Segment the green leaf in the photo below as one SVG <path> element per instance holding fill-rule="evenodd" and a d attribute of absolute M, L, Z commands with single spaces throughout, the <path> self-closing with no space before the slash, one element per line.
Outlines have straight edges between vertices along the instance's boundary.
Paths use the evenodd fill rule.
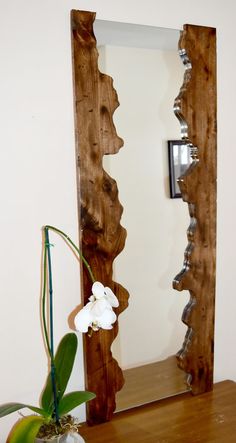
<path fill-rule="evenodd" d="M 88 391 L 75 391 L 65 395 L 65 396 L 60 400 L 58 408 L 60 417 L 61 416 L 68 413 L 69 412 L 73 409 L 81 404 L 90 400 L 96 397 L 97 396 L 93 393 Z"/>
<path fill-rule="evenodd" d="M 67 333 L 62 339 L 59 345 L 55 356 L 56 380 L 57 391 L 58 401 L 61 399 L 65 391 L 72 371 L 76 353 L 77 349 L 77 337 L 75 333 Z M 44 391 L 43 392 L 41 400 L 41 404 L 43 409 L 48 412 L 52 412 L 53 406 L 53 394 L 51 378 L 51 373 L 49 373 Z"/>
<path fill-rule="evenodd" d="M 30 405 L 19 403 L 9 402 L 11 403 L 7 403 L 0 405 L 0 417 L 3 417 L 21 409 L 26 407 L 39 414 L 47 417 L 48 415 L 43 409 L 35 407 Z"/>
<path fill-rule="evenodd" d="M 42 417 L 41 417 L 33 415 L 25 417 L 17 422 L 11 431 L 9 436 L 7 442 L 12 443 L 33 443 L 36 437 L 41 426 L 45 421 Z"/>

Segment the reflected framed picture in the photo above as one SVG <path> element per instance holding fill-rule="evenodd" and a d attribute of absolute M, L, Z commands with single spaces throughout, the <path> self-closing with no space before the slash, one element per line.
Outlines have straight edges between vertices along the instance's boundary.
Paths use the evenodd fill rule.
<path fill-rule="evenodd" d="M 169 170 L 170 196 L 170 198 L 181 198 L 181 192 L 177 180 L 188 168 L 191 162 L 190 150 L 188 146 L 184 141 L 180 140 L 168 140 L 168 148 Z"/>

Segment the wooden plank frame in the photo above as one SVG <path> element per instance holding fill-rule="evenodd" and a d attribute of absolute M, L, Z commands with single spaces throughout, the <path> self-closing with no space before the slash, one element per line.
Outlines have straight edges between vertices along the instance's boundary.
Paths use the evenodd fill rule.
<path fill-rule="evenodd" d="M 186 68 L 183 85 L 178 96 L 175 101 L 174 108 L 175 113 L 180 122 L 182 138 L 188 143 L 193 161 L 186 173 L 178 180 L 183 200 L 188 203 L 190 218 L 190 225 L 187 232 L 188 240 L 188 245 L 185 251 L 183 270 L 175 277 L 173 284 L 174 288 L 180 291 L 186 289 L 190 291 L 190 299 L 183 313 L 182 320 L 188 327 L 184 343 L 177 356 L 179 366 L 187 373 L 193 394 L 198 394 L 211 390 L 213 385 L 214 329 L 215 283 L 216 255 L 216 28 L 190 25 L 185 25 L 179 41 L 179 51 Z"/>
<path fill-rule="evenodd" d="M 185 24 L 179 43 L 180 53 L 186 66 L 186 70 L 183 85 L 173 107 L 181 125 L 182 139 L 188 143 L 191 150 L 193 161 L 189 169 L 180 179 L 179 184 L 184 202 L 188 202 L 190 217 L 190 225 L 188 231 L 188 244 L 185 253 L 183 270 L 174 278 L 173 287 L 180 291 L 187 288 L 190 292 L 190 300 L 183 313 L 183 320 L 188 328 L 183 346 L 177 356 L 179 366 L 188 374 L 192 392 L 196 394 L 212 389 L 213 377 L 215 266 L 216 224 L 216 46 L 215 29 Z M 97 62 L 98 56 L 93 28 L 95 13 L 73 10 L 71 14 L 76 142 L 78 194 L 80 229 L 80 246 L 92 269 L 97 280 L 110 287 L 117 294 L 120 304 L 116 311 L 117 315 L 128 307 L 128 292 L 120 285 L 113 281 L 112 268 L 114 259 L 122 250 L 125 244 L 126 232 L 120 223 L 122 208 L 118 198 L 118 191 L 116 183 L 103 169 L 103 155 L 117 153 L 124 143 L 117 135 L 113 121 L 113 114 L 119 103 L 110 77 L 99 71 Z M 111 352 L 111 345 L 118 332 L 118 321 L 110 331 L 101 330 L 90 336 L 84 335 L 84 351 L 86 382 L 86 388 L 96 393 L 96 398 L 87 404 L 87 420 L 90 425 L 110 420 L 115 409 L 115 393 L 122 388 L 124 382 L 122 372 Z M 81 268 L 81 280 L 83 303 L 86 303 L 91 293 L 91 282 L 86 271 Z"/>
<path fill-rule="evenodd" d="M 71 14 L 75 111 L 77 169 L 78 183 L 78 194 L 80 229 L 80 246 L 93 271 L 96 279 L 112 289 L 119 300 L 119 306 L 116 310 L 117 316 L 128 306 L 128 292 L 120 285 L 112 280 L 112 269 L 113 261 L 124 247 L 126 236 L 126 230 L 120 225 L 120 221 L 123 209 L 118 198 L 118 191 L 116 182 L 103 169 L 103 155 L 117 153 L 123 144 L 123 140 L 118 137 L 113 122 L 113 113 L 119 105 L 116 92 L 113 87 L 112 78 L 98 71 L 98 55 L 93 28 L 95 13 L 73 10 Z M 118 321 L 111 330 L 100 330 L 91 336 L 84 335 L 84 351 L 86 382 L 86 389 L 96 393 L 96 398 L 87 404 L 87 417 L 89 425 L 110 420 L 115 409 L 115 393 L 122 388 L 124 381 L 122 371 L 113 357 L 111 351 L 111 345 L 118 332 Z M 83 303 L 87 303 L 88 298 L 91 294 L 91 282 L 86 271 L 83 267 L 82 272 L 82 287 Z"/>

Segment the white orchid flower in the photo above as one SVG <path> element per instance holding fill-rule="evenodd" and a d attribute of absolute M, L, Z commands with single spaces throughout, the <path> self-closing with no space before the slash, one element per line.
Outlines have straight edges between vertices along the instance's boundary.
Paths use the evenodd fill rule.
<path fill-rule="evenodd" d="M 102 283 L 98 282 L 94 282 L 92 289 L 92 294 L 89 298 L 89 301 L 75 317 L 75 326 L 77 331 L 84 332 L 88 332 L 88 328 L 91 327 L 95 331 L 99 330 L 100 328 L 105 329 L 112 329 L 112 324 L 115 323 L 117 317 L 112 308 L 119 306 L 119 302 L 117 298 L 113 292 L 109 287 L 104 287 Z"/>

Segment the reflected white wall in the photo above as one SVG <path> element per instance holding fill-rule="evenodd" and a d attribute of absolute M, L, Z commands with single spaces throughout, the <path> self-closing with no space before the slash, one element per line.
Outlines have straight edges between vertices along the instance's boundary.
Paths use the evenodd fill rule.
<path fill-rule="evenodd" d="M 132 48 L 107 45 L 101 48 L 99 59 L 100 69 L 112 76 L 120 104 L 114 115 L 114 120 L 118 134 L 124 139 L 124 147 L 115 155 L 104 157 L 104 168 L 117 181 L 120 201 L 124 208 L 121 222 L 128 232 L 125 248 L 115 260 L 114 269 L 114 279 L 126 287 L 130 293 L 129 306 L 119 317 L 119 334 L 112 348 L 115 356 L 124 369 L 163 359 L 176 353 L 182 345 L 186 330 L 181 321 L 182 312 L 188 298 L 188 293 L 178 293 L 172 289 L 172 280 L 182 267 L 184 249 L 187 243 L 186 232 L 189 222 L 187 205 L 180 199 L 170 199 L 167 139 L 180 139 L 180 130 L 179 123 L 173 112 L 173 103 L 183 81 L 183 67 L 177 51 L 164 51 L 156 49 Z M 140 336 L 145 345 L 140 344 Z"/>

